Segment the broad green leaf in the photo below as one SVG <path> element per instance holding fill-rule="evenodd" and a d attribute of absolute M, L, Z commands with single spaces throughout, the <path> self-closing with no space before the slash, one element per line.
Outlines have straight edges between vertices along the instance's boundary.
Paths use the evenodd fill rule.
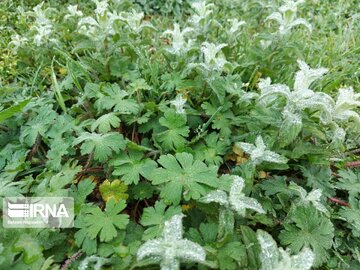
<path fill-rule="evenodd" d="M 28 234 L 24 233 L 23 233 L 14 245 L 13 249 L 15 250 L 13 251 L 18 251 L 23 252 L 24 256 L 23 260 L 26 264 L 30 264 L 42 257 L 42 252 L 44 248 L 43 248 L 35 238 Z"/>
<path fill-rule="evenodd" d="M 318 266 L 320 265 L 329 258 L 328 250 L 332 247 L 334 234 L 334 227 L 329 218 L 319 214 L 313 207 L 306 207 L 298 206 L 290 216 L 288 220 L 284 225 L 285 229 L 281 231 L 279 237 L 283 245 L 289 246 L 292 252 L 297 253 L 304 247 L 310 246 L 315 255 L 315 259 L 314 266 Z"/>
<path fill-rule="evenodd" d="M 116 128 L 120 126 L 120 118 L 118 117 L 113 113 L 109 113 L 104 115 L 103 115 L 94 122 L 91 126 L 91 131 L 94 132 L 97 128 L 100 133 L 106 133 L 110 131 L 111 129 L 111 127 Z"/>
<path fill-rule="evenodd" d="M 124 214 L 118 214 L 125 209 L 126 205 L 124 200 L 120 200 L 119 202 L 115 202 L 115 198 L 111 198 L 106 204 L 106 208 L 104 212 L 97 207 L 92 207 L 86 211 L 84 219 L 84 223 L 85 229 L 90 239 L 95 239 L 99 235 L 100 242 L 107 242 L 116 237 L 118 233 L 116 228 L 120 229 L 125 229 L 129 221 L 128 219 L 128 215 Z"/>
<path fill-rule="evenodd" d="M 166 130 L 159 133 L 155 134 L 155 139 L 159 141 L 164 148 L 164 149 L 171 150 L 179 148 L 184 147 L 187 142 L 186 138 L 189 134 L 189 128 L 186 124 L 186 116 L 182 114 L 178 114 L 175 112 L 169 110 L 165 112 L 164 117 L 161 117 L 159 120 L 160 125 L 166 128 Z"/>
<path fill-rule="evenodd" d="M 81 152 L 84 156 L 84 154 L 89 154 L 94 153 L 94 159 L 102 162 L 106 161 L 109 156 L 114 152 L 117 153 L 121 150 L 124 150 L 126 146 L 126 143 L 122 135 L 118 133 L 112 132 L 104 134 L 92 133 L 86 132 L 82 132 L 80 136 L 73 141 L 73 145 L 76 145 L 82 143 L 81 148 Z"/>
<path fill-rule="evenodd" d="M 161 201 L 157 201 L 153 207 L 149 207 L 145 208 L 141 217 L 140 224 L 144 226 L 149 227 L 144 232 L 143 239 L 146 240 L 157 237 L 161 234 L 166 220 L 170 219 L 173 215 L 181 214 L 181 206 L 167 206 Z"/>
<path fill-rule="evenodd" d="M 160 196 L 169 202 L 178 205 L 183 197 L 187 201 L 191 199 L 198 199 L 205 194 L 218 185 L 217 171 L 217 167 L 213 166 L 209 166 L 209 167 L 202 162 L 194 159 L 191 154 L 185 152 L 181 153 L 178 153 L 174 156 L 169 154 L 161 156 L 158 160 L 158 162 L 162 167 L 156 169 L 148 176 L 154 185 L 162 185 Z"/>
<path fill-rule="evenodd" d="M 147 177 L 157 166 L 156 162 L 148 158 L 144 158 L 144 153 L 140 151 L 128 150 L 128 154 L 121 152 L 120 154 L 110 161 L 110 163 L 114 168 L 113 174 L 121 177 L 125 184 L 138 184 L 139 180 L 140 180 L 140 176 Z"/>
<path fill-rule="evenodd" d="M 26 99 L 28 100 L 24 100 L 15 105 L 12 106 L 4 110 L 0 111 L 0 123 L 11 117 L 21 111 L 31 100 L 32 99 Z"/>

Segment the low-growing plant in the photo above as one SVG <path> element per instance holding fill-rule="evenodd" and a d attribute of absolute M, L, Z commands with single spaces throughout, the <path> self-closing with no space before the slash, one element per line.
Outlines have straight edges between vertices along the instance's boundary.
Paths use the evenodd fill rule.
<path fill-rule="evenodd" d="M 74 197 L 74 228 L 0 228 L 0 269 L 163 269 L 218 269 L 225 270 L 248 269 L 360 269 L 360 184 L 359 157 L 360 137 L 359 50 L 360 38 L 358 34 L 360 9 L 357 1 L 225 1 L 173 1 L 111 0 L 75 1 L 4 1 L 0 5 L 0 197 Z"/>

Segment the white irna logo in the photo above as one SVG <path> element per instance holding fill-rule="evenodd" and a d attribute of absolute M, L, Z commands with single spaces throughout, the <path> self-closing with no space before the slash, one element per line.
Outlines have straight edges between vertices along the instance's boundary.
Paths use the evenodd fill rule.
<path fill-rule="evenodd" d="M 69 217 L 69 215 L 64 204 L 60 204 L 26 203 L 12 203 L 8 202 L 8 216 L 13 218 L 20 217 L 24 218 L 27 217 L 41 217 L 45 218 L 50 217 L 61 218 L 65 218 Z"/>
<path fill-rule="evenodd" d="M 73 227 L 74 217 L 74 199 L 71 197 L 7 197 L 3 199 L 3 227 L 8 228 L 69 228 Z"/>

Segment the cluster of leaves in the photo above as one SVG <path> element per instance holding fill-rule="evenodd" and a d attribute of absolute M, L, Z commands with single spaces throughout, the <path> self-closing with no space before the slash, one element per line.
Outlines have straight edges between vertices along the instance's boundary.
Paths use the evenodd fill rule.
<path fill-rule="evenodd" d="M 351 161 L 356 160 L 360 145 L 360 124 L 359 63 L 354 61 L 359 51 L 360 37 L 357 33 L 360 11 L 356 1 L 228 1 L 190 1 L 94 0 L 75 5 L 75 1 L 24 2 L 7 0 L 0 4 L 1 39 L 0 74 L 0 197 L 33 196 L 72 196 L 75 202 L 75 228 L 59 229 L 11 229 L 0 227 L 0 269 L 159 269 L 266 269 L 360 269 L 359 245 L 360 227 L 360 172 Z"/>

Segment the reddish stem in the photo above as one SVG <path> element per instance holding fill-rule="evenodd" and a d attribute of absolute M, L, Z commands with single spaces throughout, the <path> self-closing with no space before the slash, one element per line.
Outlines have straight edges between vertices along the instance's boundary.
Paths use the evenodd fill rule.
<path fill-rule="evenodd" d="M 349 207 L 351 208 L 350 204 L 334 197 L 329 197 L 328 200 L 334 203 L 344 206 Z"/>
<path fill-rule="evenodd" d="M 345 167 L 350 168 L 360 167 L 360 160 L 357 161 L 349 162 L 348 161 L 345 165 Z"/>

